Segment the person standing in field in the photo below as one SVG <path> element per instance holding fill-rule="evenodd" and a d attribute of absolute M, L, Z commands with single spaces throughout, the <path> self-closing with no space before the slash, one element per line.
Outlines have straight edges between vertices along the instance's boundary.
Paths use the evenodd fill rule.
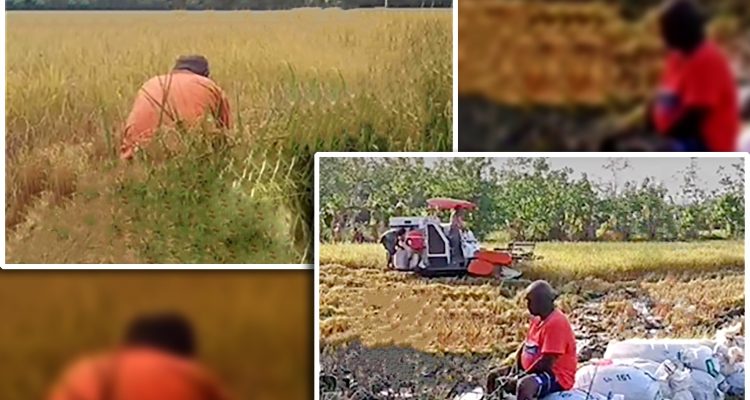
<path fill-rule="evenodd" d="M 729 60 L 718 45 L 706 38 L 705 28 L 706 20 L 698 6 L 693 0 L 671 0 L 664 4 L 659 17 L 659 24 L 662 38 L 668 49 L 657 95 L 650 109 L 649 121 L 658 132 L 674 141 L 674 151 L 735 151 L 740 130 L 740 118 L 736 87 Z"/>
<path fill-rule="evenodd" d="M 525 291 L 525 296 L 529 312 L 532 316 L 531 324 L 524 342 L 516 353 L 516 368 L 523 373 L 519 376 L 511 377 L 502 389 L 506 391 L 515 391 L 517 400 L 541 399 L 553 393 L 569 390 L 573 387 L 577 367 L 576 344 L 574 332 L 567 318 L 554 304 L 557 294 L 548 282 L 540 280 L 529 285 Z M 509 374 L 511 368 L 505 368 L 489 373 L 487 384 L 488 393 L 494 393 L 498 388 L 498 378 Z"/>
<path fill-rule="evenodd" d="M 179 57 L 171 73 L 154 77 L 143 84 L 137 94 L 131 111 L 126 120 L 122 135 L 120 154 L 121 159 L 131 159 L 137 150 L 152 140 L 158 128 L 165 127 L 173 127 L 179 124 L 188 128 L 192 128 L 209 119 L 213 119 L 216 127 L 231 129 L 231 120 L 229 102 L 222 89 L 210 78 L 208 60 L 199 54 Z"/>
<path fill-rule="evenodd" d="M 195 347 L 193 330 L 189 322 L 179 315 L 168 313 L 142 316 L 134 320 L 128 328 L 122 345 L 112 352 L 80 360 L 65 371 L 61 378 L 54 386 L 46 400 L 225 400 L 229 398 L 216 379 L 195 360 Z"/>

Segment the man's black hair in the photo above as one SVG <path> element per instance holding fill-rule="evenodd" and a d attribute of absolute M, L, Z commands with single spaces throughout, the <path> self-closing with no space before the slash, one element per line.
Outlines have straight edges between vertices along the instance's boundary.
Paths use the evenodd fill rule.
<path fill-rule="evenodd" d="M 135 346 L 143 346 L 153 348 L 167 352 L 171 354 L 188 358 L 194 356 L 196 348 L 193 328 L 190 322 L 180 314 L 176 313 L 168 312 L 142 315 L 134 319 L 129 325 L 126 332 L 124 340 L 126 345 Z"/>
<path fill-rule="evenodd" d="M 659 22 L 662 36 L 668 47 L 688 53 L 694 50 L 704 42 L 706 34 L 705 27 L 707 19 L 700 7 L 694 0 L 668 0 L 664 5 L 660 15 Z"/>
<path fill-rule="evenodd" d="M 403 227 L 402 227 L 397 230 L 397 234 L 400 236 L 405 234 L 406 233 L 406 229 Z"/>
<path fill-rule="evenodd" d="M 179 57 L 176 61 L 175 65 L 173 69 L 176 70 L 186 70 L 205 77 L 209 77 L 210 74 L 208 61 L 205 56 L 199 55 L 185 55 Z"/>

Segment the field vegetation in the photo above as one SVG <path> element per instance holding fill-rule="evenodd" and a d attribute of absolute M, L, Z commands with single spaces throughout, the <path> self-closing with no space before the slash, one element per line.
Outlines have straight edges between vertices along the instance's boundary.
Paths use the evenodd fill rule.
<path fill-rule="evenodd" d="M 719 245 L 708 243 L 691 247 L 666 244 L 626 244 L 626 253 L 596 252 L 576 244 L 566 244 L 567 249 L 541 246 L 538 252 L 543 261 L 520 267 L 524 274 L 523 281 L 502 283 L 486 279 L 464 278 L 422 279 L 409 274 L 385 271 L 385 254 L 371 245 L 347 245 L 348 254 L 358 253 L 358 257 L 335 256 L 343 245 L 324 245 L 321 249 L 320 289 L 321 299 L 321 340 L 328 345 L 358 341 L 369 347 L 389 345 L 407 346 L 430 353 L 486 353 L 502 359 L 516 349 L 523 337 L 527 322 L 527 310 L 518 290 L 533 279 L 546 279 L 564 293 L 558 303 L 577 323 L 577 334 L 586 339 L 595 332 L 608 339 L 621 339 L 638 335 L 697 337 L 713 334 L 718 327 L 741 316 L 744 309 L 743 244 L 735 242 Z M 649 312 L 663 322 L 662 328 L 649 331 L 636 302 L 650 303 Z M 649 254 L 657 249 L 656 257 L 648 260 L 631 260 L 627 253 Z M 587 259 L 583 266 L 567 262 L 571 259 Z M 584 319 L 586 314 L 597 316 L 591 320 Z"/>
<path fill-rule="evenodd" d="M 266 13 L 242 12 L 121 12 L 9 13 L 7 19 L 6 178 L 6 262 L 298 262 L 309 260 L 312 213 L 312 154 L 321 150 L 355 151 L 450 150 L 452 111 L 451 14 L 444 11 L 352 11 L 307 9 Z M 157 139 L 140 160 L 126 166 L 116 161 L 119 130 L 139 86 L 149 77 L 169 71 L 178 55 L 204 53 L 211 65 L 212 76 L 229 96 L 236 128 L 226 137 L 200 132 L 182 132 L 177 140 Z"/>
<path fill-rule="evenodd" d="M 405 392 L 419 398 L 443 398 L 460 383 L 482 384 L 489 370 L 510 362 L 528 329 L 529 317 L 522 291 L 532 280 L 546 279 L 560 292 L 556 305 L 568 315 L 576 335 L 579 362 L 602 356 L 609 340 L 639 337 L 712 337 L 718 329 L 744 321 L 744 211 L 742 162 L 712 175 L 720 184 L 716 190 L 707 190 L 698 182 L 699 161 L 686 159 L 680 187 L 649 178 L 642 182 L 628 181 L 628 159 L 602 159 L 602 168 L 612 173 L 612 180 L 598 180 L 570 169 L 553 169 L 544 158 L 512 158 L 500 164 L 483 158 L 445 158 L 429 160 L 371 158 L 365 159 L 321 159 L 319 243 L 321 366 L 325 377 L 356 384 L 330 391 L 330 398 L 347 398 L 338 393 L 365 393 L 375 398 L 394 398 L 389 394 Z M 374 240 L 392 216 L 424 215 L 425 200 L 431 197 L 452 197 L 473 201 L 479 206 L 466 221 L 484 248 L 505 247 L 509 241 L 528 240 L 536 242 L 533 259 L 515 265 L 524 275 L 514 280 L 466 277 L 424 278 L 412 273 L 387 270 L 385 249 Z M 355 243 L 355 232 L 364 233 L 365 243 Z"/>
<path fill-rule="evenodd" d="M 365 231 L 374 239 L 383 231 L 390 217 L 426 215 L 426 199 L 433 197 L 452 197 L 474 202 L 478 208 L 467 216 L 467 225 L 480 240 L 496 239 L 529 241 L 689 241 L 701 239 L 739 238 L 744 234 L 744 166 L 741 160 L 735 160 L 731 166 L 714 172 L 712 178 L 721 183 L 720 188 L 711 191 L 703 189 L 698 175 L 700 168 L 699 159 L 685 160 L 685 168 L 678 173 L 681 183 L 679 193 L 669 191 L 664 182 L 651 178 L 635 181 L 626 178 L 631 165 L 628 159 L 602 159 L 602 170 L 611 174 L 609 179 L 601 180 L 575 174 L 571 168 L 552 168 L 545 158 L 513 158 L 498 166 L 489 158 L 451 158 L 435 159 L 432 165 L 418 158 L 344 159 L 327 158 L 321 161 L 319 221 L 322 241 L 349 240 L 354 229 Z"/>
<path fill-rule="evenodd" d="M 535 260 L 519 266 L 527 279 L 539 278 L 561 283 L 589 278 L 621 280 L 627 278 L 636 278 L 643 275 L 685 272 L 718 272 L 728 267 L 741 268 L 744 264 L 744 242 L 737 240 L 717 240 L 694 242 L 609 242 L 604 243 L 590 242 L 545 242 L 536 244 L 534 253 Z M 374 244 L 335 243 L 337 244 L 322 244 L 319 251 L 320 263 L 338 265 L 354 270 L 359 269 L 379 269 L 386 265 L 385 251 L 381 245 Z M 486 242 L 481 245 L 489 249 L 506 247 L 507 243 L 495 242 Z"/>
<path fill-rule="evenodd" d="M 311 353 L 311 275 L 305 272 L 189 272 L 46 272 L 42 273 L 5 271 L 0 274 L 0 314 L 4 320 L 0 327 L 0 392 L 5 400 L 42 399 L 66 366 L 78 359 L 112 349 L 119 344 L 127 323 L 141 313 L 178 311 L 190 319 L 196 331 L 199 362 L 217 376 L 237 399 L 302 399 L 308 397 L 312 388 L 310 377 L 312 373 Z"/>
<path fill-rule="evenodd" d="M 547 279 L 561 294 L 556 304 L 569 316 L 576 334 L 579 362 L 602 356 L 610 340 L 637 337 L 712 337 L 718 329 L 744 321 L 744 244 L 739 241 L 681 243 L 542 243 L 537 246 L 538 259 L 520 266 L 522 279 L 503 282 L 491 279 L 462 277 L 429 279 L 402 272 L 386 271 L 383 247 L 373 244 L 322 244 L 320 250 L 320 310 L 321 364 L 324 374 L 356 382 L 360 392 L 375 394 L 375 398 L 389 398 L 382 393 L 404 390 L 431 398 L 443 396 L 455 385 L 462 382 L 481 383 L 491 368 L 510 363 L 528 328 L 528 312 L 520 290 L 534 279 Z"/>

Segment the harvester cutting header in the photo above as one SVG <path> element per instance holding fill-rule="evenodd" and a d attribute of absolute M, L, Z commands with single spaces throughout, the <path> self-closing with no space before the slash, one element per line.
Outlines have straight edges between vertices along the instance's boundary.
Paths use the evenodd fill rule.
<path fill-rule="evenodd" d="M 391 249 L 384 243 L 389 252 L 392 268 L 402 271 L 413 271 L 425 276 L 440 276 L 469 274 L 475 276 L 491 276 L 507 279 L 520 277 L 521 272 L 515 268 L 518 260 L 529 258 L 533 253 L 533 243 L 511 243 L 507 249 L 482 249 L 472 231 L 464 226 L 464 217 L 466 212 L 475 210 L 477 206 L 469 201 L 446 198 L 432 198 L 427 201 L 427 209 L 433 211 L 452 211 L 450 223 L 442 223 L 436 215 L 408 217 L 394 217 L 389 219 L 389 226 L 397 237 L 395 245 Z"/>

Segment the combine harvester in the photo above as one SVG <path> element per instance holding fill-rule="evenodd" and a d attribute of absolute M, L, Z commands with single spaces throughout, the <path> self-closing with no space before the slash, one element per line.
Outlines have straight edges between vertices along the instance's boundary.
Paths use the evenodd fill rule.
<path fill-rule="evenodd" d="M 406 228 L 405 245 L 398 249 L 394 257 L 395 269 L 402 271 L 412 271 L 424 276 L 458 276 L 467 274 L 480 277 L 496 277 L 502 279 L 517 279 L 522 273 L 516 268 L 519 262 L 533 258 L 534 243 L 513 242 L 504 249 L 485 250 L 481 248 L 473 233 L 469 229 L 461 232 L 460 243 L 452 243 L 450 236 L 450 223 L 442 223 L 436 215 L 415 217 L 394 217 L 389 220 L 390 228 Z M 434 211 L 466 212 L 476 209 L 476 204 L 467 201 L 445 198 L 435 198 L 427 200 L 428 209 Z"/>

